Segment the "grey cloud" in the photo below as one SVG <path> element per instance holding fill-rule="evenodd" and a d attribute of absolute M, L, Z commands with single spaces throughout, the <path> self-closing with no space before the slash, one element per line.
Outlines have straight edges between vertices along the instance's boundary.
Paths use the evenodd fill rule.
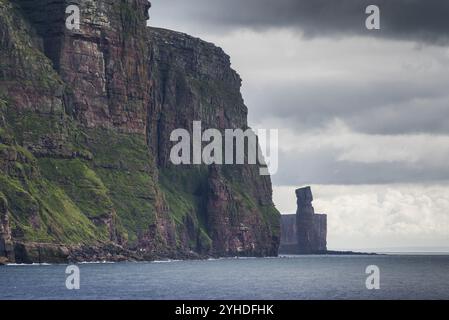
<path fill-rule="evenodd" d="M 324 126 L 335 119 L 341 119 L 352 129 L 359 132 L 378 134 L 439 133 L 449 133 L 449 96 L 441 83 L 437 85 L 431 84 L 414 84 L 385 81 L 377 84 L 366 85 L 342 81 L 344 82 L 329 84 L 292 84 L 284 83 L 267 85 L 266 89 L 271 94 L 262 96 L 251 84 L 245 92 L 246 100 L 251 107 L 250 114 L 251 122 L 257 123 L 267 117 L 276 117 L 282 119 L 289 127 L 304 130 L 312 129 Z"/>
<path fill-rule="evenodd" d="M 325 0 L 292 1 L 284 0 L 190 0 L 153 0 L 153 24 L 203 36 L 221 46 L 231 55 L 234 68 L 241 73 L 244 82 L 243 93 L 248 106 L 251 124 L 267 124 L 266 128 L 275 128 L 278 123 L 298 134 L 325 127 L 337 117 L 352 131 L 380 135 L 409 135 L 413 133 L 449 134 L 449 95 L 447 90 L 449 61 L 447 48 L 423 45 L 414 47 L 409 43 L 386 41 L 385 38 L 422 41 L 430 43 L 447 44 L 449 37 L 449 2 L 433 0 L 424 1 L 408 0 L 387 1 Z M 449 167 L 424 161 L 420 158 L 416 163 L 401 160 L 362 162 L 351 159 L 339 160 L 342 150 L 335 149 L 333 145 L 326 145 L 321 148 L 302 152 L 293 150 L 279 152 L 279 172 L 271 178 L 276 185 L 329 184 L 374 184 L 432 182 L 449 180 Z M 378 4 L 382 11 L 382 32 L 369 32 L 364 29 L 364 9 L 367 4 Z M 315 41 L 304 41 L 299 38 L 295 45 L 288 36 L 277 42 L 275 37 L 283 36 L 289 32 L 264 32 L 282 28 L 302 32 L 307 37 L 334 38 Z M 421 154 L 428 152 L 430 158 L 448 144 L 434 144 L 434 148 L 416 147 Z M 349 38 L 342 41 L 332 41 L 347 35 L 363 35 L 379 37 L 375 42 L 368 38 Z M 226 33 L 248 28 L 261 32 L 243 35 Z M 276 43 L 283 48 L 293 49 L 294 58 L 276 47 Z M 407 148 L 414 149 L 414 145 L 409 143 Z M 329 66 L 331 74 L 324 72 Z M 368 149 L 361 147 L 360 154 Z M 445 158 L 444 151 L 439 157 Z"/>
<path fill-rule="evenodd" d="M 296 59 L 287 59 L 283 53 L 271 49 L 269 41 L 265 43 L 255 42 L 245 43 L 237 41 L 224 49 L 231 54 L 233 62 L 240 59 L 236 69 L 241 72 L 244 80 L 244 96 L 250 111 L 250 122 L 256 122 L 268 116 L 281 118 L 292 126 L 306 129 L 324 125 L 335 118 L 343 119 L 352 129 L 362 132 L 378 134 L 403 134 L 420 132 L 449 133 L 449 114 L 447 88 L 449 77 L 443 70 L 449 67 L 448 55 L 440 51 L 436 57 L 434 51 L 417 47 L 411 52 L 405 46 L 402 53 L 409 63 L 404 62 L 400 72 L 383 71 L 379 74 L 378 70 L 391 70 L 399 60 L 389 60 L 387 55 L 391 51 L 371 52 L 359 48 L 364 45 L 357 40 L 348 42 L 348 50 L 332 54 L 335 43 L 329 43 L 324 54 L 318 47 L 316 55 L 322 59 L 314 61 L 310 56 L 310 64 L 319 67 L 323 59 L 334 60 L 338 71 L 351 67 L 351 57 L 359 59 L 362 54 L 366 59 L 366 64 L 372 64 L 371 68 L 353 66 L 353 74 L 318 82 L 306 79 L 299 81 L 288 77 L 272 79 L 271 75 L 282 75 L 283 70 L 290 68 L 292 73 L 301 74 L 302 69 L 294 66 L 296 60 L 304 59 L 302 53 L 298 51 Z M 172 0 L 153 0 L 155 25 L 160 21 L 186 32 L 195 32 L 189 28 L 194 25 L 201 34 L 211 35 L 214 31 L 239 30 L 246 27 L 265 31 L 272 28 L 299 28 L 309 36 L 337 36 L 341 34 L 374 34 L 364 29 L 364 8 L 369 4 L 378 4 L 382 11 L 382 36 L 444 42 L 449 35 L 449 2 L 434 0 L 421 1 L 415 0 L 295 0 L 194 0 L 190 1 Z M 239 46 L 261 48 L 257 52 L 239 57 L 234 51 Z M 257 69 L 263 69 L 268 65 L 266 74 L 258 74 Z M 220 45 L 220 35 L 214 35 L 214 42 Z M 424 70 L 435 68 L 441 70 L 433 74 Z M 388 47 L 388 42 L 381 41 L 383 48 Z M 338 54 L 348 56 L 341 59 Z M 392 48 L 391 54 L 398 55 Z M 277 70 L 269 65 L 282 68 Z M 257 59 L 257 63 L 247 59 Z"/>
<path fill-rule="evenodd" d="M 408 183 L 436 182 L 439 181 L 443 182 L 449 180 L 449 168 L 425 166 L 421 164 L 407 164 L 402 162 L 388 163 L 362 163 L 347 161 L 335 161 L 338 156 L 338 152 L 327 148 L 326 150 L 316 151 L 308 153 L 285 152 L 281 151 L 279 155 L 279 171 L 271 177 L 274 185 L 292 185 L 327 184 L 350 185 L 373 184 Z"/>
<path fill-rule="evenodd" d="M 305 37 L 357 35 L 361 35 L 431 42 L 441 44 L 449 44 L 449 2 L 440 0 L 329 0 L 191 0 L 153 0 L 153 16 L 156 22 L 164 16 L 182 26 L 193 25 L 197 28 L 206 29 L 217 32 L 224 32 L 242 28 L 262 29 L 279 28 L 297 28 L 304 32 Z M 373 3 L 381 8 L 381 30 L 376 32 L 365 30 L 365 8 Z"/>

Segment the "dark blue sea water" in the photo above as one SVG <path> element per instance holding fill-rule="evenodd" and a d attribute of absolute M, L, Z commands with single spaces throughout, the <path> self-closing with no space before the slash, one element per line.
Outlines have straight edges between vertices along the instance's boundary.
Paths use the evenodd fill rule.
<path fill-rule="evenodd" d="M 253 259 L 228 259 L 201 261 L 181 261 L 142 263 L 80 264 L 80 290 L 68 290 L 65 285 L 66 277 L 66 265 L 34 265 L 30 266 L 14 265 L 0 267 L 0 299 L 276 299 L 449 299 L 449 256 L 408 256 L 392 255 L 387 256 L 294 256 L 279 258 Z M 380 290 L 367 290 L 365 283 L 367 276 L 365 270 L 368 265 L 377 265 L 380 269 Z"/>

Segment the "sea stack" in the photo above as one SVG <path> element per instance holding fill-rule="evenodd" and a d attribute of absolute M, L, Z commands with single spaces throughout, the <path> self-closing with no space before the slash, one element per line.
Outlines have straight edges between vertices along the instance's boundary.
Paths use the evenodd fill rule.
<path fill-rule="evenodd" d="M 312 205 L 313 199 L 312 192 L 310 187 L 296 189 L 297 205 L 297 210 L 296 214 L 286 215 L 282 215 L 281 220 L 281 241 L 279 253 L 284 254 L 321 254 L 327 252 L 327 215 L 323 214 L 316 214 Z"/>

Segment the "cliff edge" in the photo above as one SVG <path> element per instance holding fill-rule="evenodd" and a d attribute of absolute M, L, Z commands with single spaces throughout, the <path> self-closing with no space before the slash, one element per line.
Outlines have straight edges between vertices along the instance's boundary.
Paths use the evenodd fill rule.
<path fill-rule="evenodd" d="M 0 0 L 0 258 L 19 263 L 109 260 L 150 260 L 158 258 L 195 258 L 207 256 L 276 256 L 279 243 L 279 214 L 272 203 L 271 178 L 259 175 L 259 167 L 254 165 L 228 165 L 220 166 L 190 165 L 174 166 L 169 160 L 171 131 L 180 127 L 192 132 L 192 121 L 202 121 L 203 128 L 232 129 L 247 129 L 247 109 L 240 94 L 241 78 L 231 67 L 229 58 L 219 47 L 182 33 L 145 26 L 148 1 L 140 0 L 118 1 Z M 65 8 L 75 3 L 81 8 L 81 29 L 71 31 L 65 28 Z"/>

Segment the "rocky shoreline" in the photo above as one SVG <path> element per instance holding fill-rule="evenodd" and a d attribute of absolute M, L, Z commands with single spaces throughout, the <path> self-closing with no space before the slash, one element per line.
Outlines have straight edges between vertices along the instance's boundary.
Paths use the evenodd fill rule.
<path fill-rule="evenodd" d="M 236 257 L 236 255 L 231 253 L 227 256 L 206 254 L 200 254 L 192 251 L 188 252 L 184 251 L 148 252 L 141 250 L 131 250 L 112 243 L 95 245 L 91 246 L 85 245 L 75 245 L 71 246 L 60 244 L 26 243 L 14 243 L 14 252 L 10 252 L 9 257 L 0 257 L 0 265 L 15 264 L 56 264 L 79 263 L 85 262 L 89 263 L 102 262 L 147 262 L 163 260 L 200 260 Z M 238 257 L 246 257 L 248 256 L 242 255 Z"/>
<path fill-rule="evenodd" d="M 225 258 L 236 257 L 233 255 L 223 257 L 221 256 L 203 255 L 193 252 L 178 252 L 154 253 L 130 250 L 114 244 L 94 245 L 96 246 L 77 245 L 71 246 L 55 244 L 29 243 L 16 243 L 14 246 L 14 254 L 9 257 L 0 257 L 0 265 L 15 264 L 41 264 L 45 263 L 54 264 L 80 263 L 123 262 L 148 262 L 162 260 L 204 260 L 212 258 Z M 371 253 L 348 251 L 323 251 L 313 255 L 379 255 L 376 253 Z M 303 256 L 308 254 L 302 254 Z"/>
<path fill-rule="evenodd" d="M 112 243 L 95 245 L 90 246 L 84 245 L 73 245 L 30 243 L 24 243 L 20 242 L 14 244 L 14 252 L 9 254 L 9 257 L 0 257 L 0 265 L 15 263 L 19 264 L 50 263 L 60 264 L 69 263 L 92 262 L 115 262 L 138 261 L 149 261 L 169 259 L 183 260 L 207 258 L 193 252 L 168 252 L 162 253 L 146 252 L 142 250 L 133 251 Z"/>
<path fill-rule="evenodd" d="M 369 253 L 363 252 L 345 251 L 328 251 L 324 254 L 331 255 L 380 255 L 377 253 Z"/>

